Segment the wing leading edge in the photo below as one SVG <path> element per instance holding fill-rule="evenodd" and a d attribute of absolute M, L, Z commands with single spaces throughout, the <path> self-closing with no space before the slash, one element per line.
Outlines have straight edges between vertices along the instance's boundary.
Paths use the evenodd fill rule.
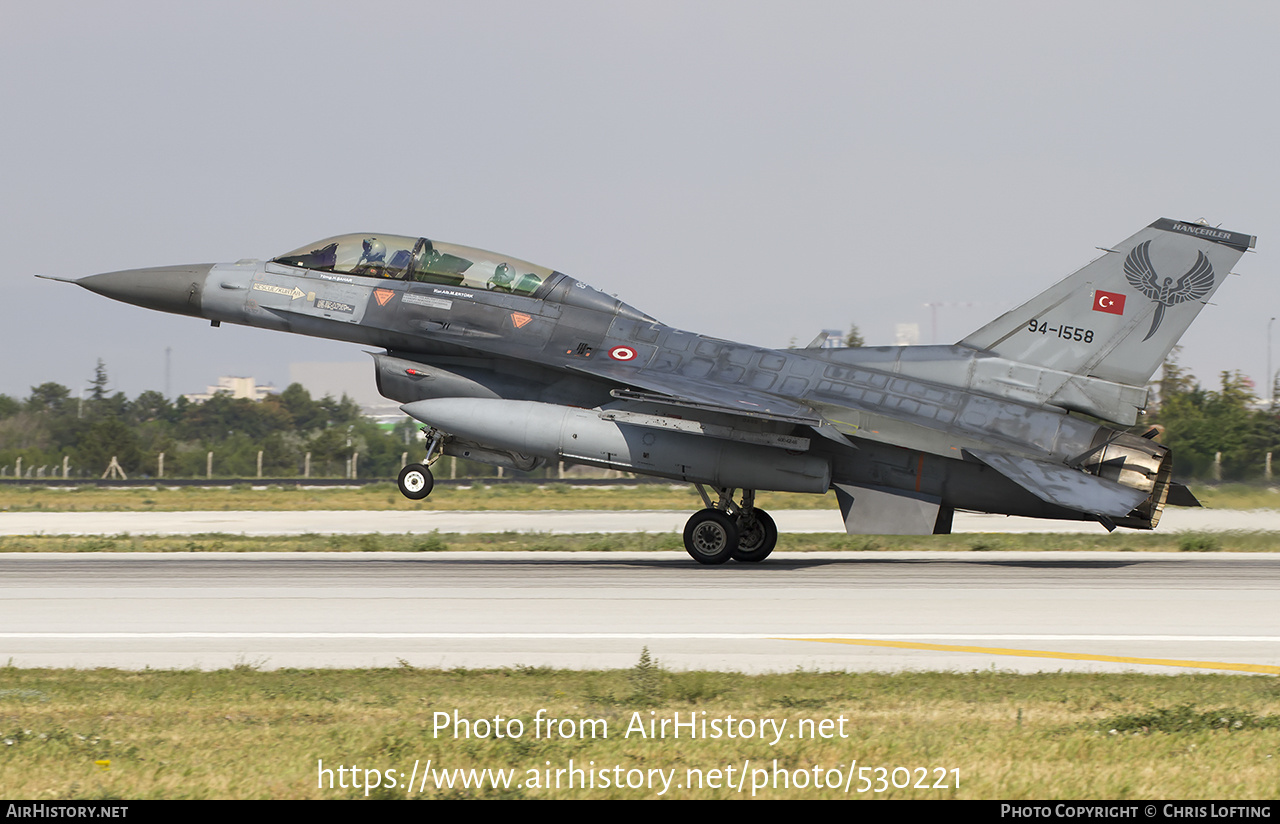
<path fill-rule="evenodd" d="M 725 387 L 672 375 L 656 375 L 638 371 L 612 369 L 605 365 L 592 364 L 590 368 L 576 367 L 578 371 L 628 384 L 639 389 L 619 388 L 610 392 L 616 398 L 757 420 L 780 422 L 809 427 L 822 436 L 854 450 L 857 445 L 809 405 L 738 385 Z"/>

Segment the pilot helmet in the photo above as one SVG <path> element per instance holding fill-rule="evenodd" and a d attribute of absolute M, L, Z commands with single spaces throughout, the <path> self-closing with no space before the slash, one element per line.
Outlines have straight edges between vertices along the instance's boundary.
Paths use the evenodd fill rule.
<path fill-rule="evenodd" d="M 363 251 L 362 260 L 374 262 L 380 262 L 384 260 L 385 256 L 385 245 L 376 238 L 368 238 L 363 241 Z"/>
<path fill-rule="evenodd" d="M 494 274 L 490 280 L 491 283 L 501 287 L 510 287 L 513 277 L 511 269 L 507 263 L 501 263 L 495 269 Z"/>

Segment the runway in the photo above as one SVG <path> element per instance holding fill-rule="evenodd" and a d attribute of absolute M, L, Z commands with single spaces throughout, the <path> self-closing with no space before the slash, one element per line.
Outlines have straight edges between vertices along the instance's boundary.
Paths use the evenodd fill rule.
<path fill-rule="evenodd" d="M 553 534 L 607 532 L 681 532 L 690 511 L 495 511 L 479 512 L 386 510 L 382 511 L 312 511 L 96 512 L 0 512 L 0 535 L 127 534 L 197 534 L 222 532 L 247 535 L 399 533 L 439 532 L 446 533 L 504 532 L 508 531 Z M 1280 510 L 1240 511 L 1236 510 L 1172 509 L 1165 512 L 1158 529 L 1162 532 L 1195 531 L 1280 531 Z M 1104 532 L 1102 525 L 1086 521 L 1059 521 L 957 512 L 953 529 L 958 533 L 1041 533 Z M 839 510 L 780 510 L 771 512 L 781 532 L 843 533 L 844 529 Z"/>
<path fill-rule="evenodd" d="M 214 668 L 243 664 L 265 667 L 364 666 L 488 667 L 517 665 L 586 668 L 633 666 L 645 646 L 667 668 L 743 671 L 957 669 L 1185 672 L 1204 670 L 1280 673 L 1280 553 L 778 553 L 761 565 L 696 566 L 682 553 L 544 553 L 213 554 L 11 554 L 0 556 L 0 660 L 19 666 Z"/>

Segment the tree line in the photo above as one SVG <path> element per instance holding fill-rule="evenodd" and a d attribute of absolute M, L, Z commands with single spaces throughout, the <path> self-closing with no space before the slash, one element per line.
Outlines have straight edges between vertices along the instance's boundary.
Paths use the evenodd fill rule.
<path fill-rule="evenodd" d="M 1162 431 L 1159 440 L 1173 450 L 1175 476 L 1182 479 L 1207 480 L 1244 481 L 1263 478 L 1269 452 L 1280 462 L 1280 418 L 1273 402 L 1260 400 L 1255 393 L 1253 382 L 1237 371 L 1220 373 L 1218 389 L 1205 389 L 1191 373 L 1177 363 L 1177 348 L 1163 366 L 1159 381 L 1153 384 L 1155 404 L 1148 410 L 1138 431 L 1144 431 L 1157 424 Z M 1215 463 L 1219 454 L 1222 458 L 1216 470 Z M 1269 396 L 1275 397 L 1274 387 Z"/>
<path fill-rule="evenodd" d="M 73 477 L 101 477 L 113 457 L 129 476 L 156 476 L 158 453 L 165 453 L 165 477 L 204 477 L 208 451 L 215 452 L 214 475 L 224 477 L 255 477 L 260 450 L 264 477 L 300 477 L 309 452 L 311 476 L 343 477 L 352 454 L 357 452 L 359 477 L 394 477 L 400 468 L 402 454 L 407 451 L 411 460 L 421 460 L 425 451 L 412 420 L 407 417 L 390 432 L 364 416 L 350 397 L 313 399 L 307 389 L 296 383 L 258 402 L 219 394 L 199 404 L 180 397 L 173 402 L 158 391 L 146 391 L 131 400 L 123 392 L 109 392 L 106 369 L 100 362 L 84 396 L 75 396 L 65 385 L 44 382 L 22 400 L 0 394 L 0 464 L 12 478 L 19 458 L 24 469 L 48 466 L 47 478 L 67 460 Z"/>
<path fill-rule="evenodd" d="M 215 476 L 254 478 L 260 450 L 264 477 L 300 477 L 308 452 L 313 477 L 343 477 L 352 453 L 358 453 L 359 477 L 395 477 L 405 451 L 410 461 L 421 460 L 426 449 L 417 433 L 418 424 L 407 417 L 390 430 L 362 416 L 358 405 L 347 396 L 315 399 L 299 383 L 257 402 L 219 394 L 202 403 L 167 399 L 160 391 L 145 391 L 133 399 L 109 391 L 106 368 L 100 362 L 83 398 L 56 382 L 37 385 L 24 400 L 0 394 L 0 465 L 11 478 L 19 458 L 24 468 L 61 467 L 64 457 L 72 467 L 72 477 L 101 477 L 113 456 L 128 475 L 155 476 L 157 453 L 165 453 L 165 477 L 204 477 L 208 451 L 215 452 Z M 1260 402 L 1250 381 L 1238 372 L 1222 372 L 1217 389 L 1207 389 L 1176 361 L 1176 349 L 1152 387 L 1152 405 L 1133 431 L 1143 433 L 1155 425 L 1161 429 L 1160 441 L 1174 449 L 1174 475 L 1183 480 L 1250 480 L 1263 478 L 1268 452 L 1280 460 L 1280 416 L 1272 405 Z M 493 475 L 493 469 L 468 463 L 463 471 L 466 476 Z"/>

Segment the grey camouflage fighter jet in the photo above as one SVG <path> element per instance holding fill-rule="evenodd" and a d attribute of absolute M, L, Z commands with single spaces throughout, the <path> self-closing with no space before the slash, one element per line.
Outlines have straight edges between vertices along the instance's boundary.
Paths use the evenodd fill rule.
<path fill-rule="evenodd" d="M 850 534 L 948 534 L 955 510 L 1099 522 L 1107 528 L 1154 529 L 1166 504 L 1198 505 L 1188 490 L 1171 481 L 1171 454 L 1151 437 L 1097 424 L 1096 418 L 1131 427 L 1148 402 L 1147 382 L 1255 237 L 1162 218 L 1039 295 L 952 345 L 774 350 L 716 339 L 674 328 L 563 273 L 500 254 L 416 237 L 356 233 L 322 240 L 270 260 L 139 269 L 88 276 L 71 282 L 111 298 L 156 310 L 377 346 L 386 350 L 374 355 L 378 390 L 423 424 L 429 445 L 425 464 L 406 467 L 398 482 L 407 497 L 422 499 L 432 491 L 431 463 L 443 453 L 526 471 L 552 460 L 584 464 L 693 483 L 706 506 L 689 518 L 683 539 L 690 555 L 702 564 L 762 561 L 778 541 L 774 521 L 753 503 L 758 489 L 823 494 L 833 487 Z"/>

